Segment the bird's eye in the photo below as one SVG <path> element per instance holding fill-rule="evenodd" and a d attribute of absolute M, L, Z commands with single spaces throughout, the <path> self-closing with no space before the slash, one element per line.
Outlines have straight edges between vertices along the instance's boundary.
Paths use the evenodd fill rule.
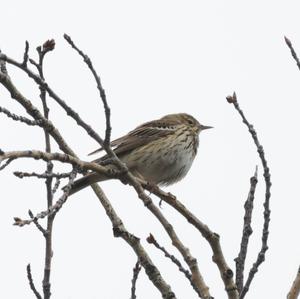
<path fill-rule="evenodd" d="M 193 121 L 189 119 L 188 122 L 190 125 L 193 125 Z"/>

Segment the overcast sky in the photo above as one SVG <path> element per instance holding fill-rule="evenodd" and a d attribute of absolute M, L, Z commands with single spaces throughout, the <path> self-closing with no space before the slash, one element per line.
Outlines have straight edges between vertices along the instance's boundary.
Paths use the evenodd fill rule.
<path fill-rule="evenodd" d="M 249 180 L 258 164 L 259 179 L 253 221 L 254 233 L 251 240 L 247 269 L 251 266 L 261 245 L 262 208 L 265 188 L 263 181 L 262 167 L 250 135 L 234 108 L 224 98 L 235 90 L 240 104 L 249 120 L 256 128 L 270 167 L 272 183 L 270 238 L 266 258 L 254 280 L 247 298 L 285 298 L 299 266 L 299 229 L 300 225 L 299 176 L 300 157 L 299 128 L 300 73 L 284 42 L 284 35 L 289 36 L 300 56 L 300 1 L 173 1 L 101 1 L 55 1 L 47 2 L 10 0 L 1 4 L 1 20 L 0 49 L 9 56 L 21 61 L 26 40 L 30 41 L 30 56 L 36 58 L 35 47 L 54 37 L 57 49 L 46 56 L 45 67 L 46 80 L 55 91 L 103 136 L 105 125 L 103 110 L 93 78 L 81 59 L 62 38 L 64 33 L 70 34 L 80 48 L 88 54 L 101 77 L 112 112 L 113 138 L 121 136 L 142 122 L 154 119 L 169 113 L 188 112 L 204 124 L 214 126 L 214 129 L 201 133 L 199 153 L 188 176 L 179 183 L 166 189 L 174 194 L 207 225 L 221 236 L 221 243 L 227 261 L 233 270 L 240 242 L 244 203 L 249 189 Z M 91 189 L 86 189 L 70 199 L 59 213 L 55 221 L 53 237 L 52 299 L 117 299 L 130 297 L 130 280 L 136 257 L 124 240 L 113 238 L 111 224 Z M 43 172 L 45 167 L 42 162 L 27 160 L 14 163 L 0 173 L 1 193 L 0 225 L 2 238 L 0 260 L 0 298 L 34 298 L 27 281 L 25 267 L 30 262 L 36 285 L 40 291 L 43 269 L 44 239 L 34 226 L 19 228 L 12 225 L 14 216 L 26 218 L 28 209 L 36 213 L 44 209 L 46 203 L 44 182 L 33 179 L 19 180 L 11 174 L 14 170 Z M 172 287 L 178 298 L 191 299 L 197 297 L 181 274 L 153 247 L 148 245 L 145 240 L 151 231 L 161 244 L 182 260 L 167 235 L 130 188 L 117 181 L 111 181 L 100 184 L 129 231 L 139 237 L 153 260 L 161 269 L 163 277 Z M 171 208 L 164 203 L 162 211 L 174 226 L 179 236 L 198 260 L 200 269 L 214 298 L 227 298 L 218 270 L 212 262 L 210 248 L 202 236 Z M 0 113 L 1 149 L 5 151 L 23 149 L 45 149 L 42 129 L 29 127 L 13 122 Z M 98 146 L 50 99 L 50 118 L 61 131 L 72 148 L 82 159 L 91 159 L 86 155 Z M 22 93 L 40 108 L 38 89 L 29 78 L 9 65 L 9 74 Z M 145 299 L 161 298 L 143 271 L 137 285 L 137 297 Z M 6 90 L 0 86 L 0 105 L 18 114 L 26 115 L 23 109 L 10 98 Z"/>

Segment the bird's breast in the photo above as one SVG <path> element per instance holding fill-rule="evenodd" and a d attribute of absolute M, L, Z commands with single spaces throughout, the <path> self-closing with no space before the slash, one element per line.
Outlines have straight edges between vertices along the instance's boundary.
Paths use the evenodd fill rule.
<path fill-rule="evenodd" d="M 136 169 L 147 181 L 162 185 L 169 185 L 182 179 L 188 172 L 192 164 L 196 154 L 198 145 L 198 136 L 185 134 L 175 139 L 171 136 L 153 147 L 152 150 L 144 150 L 144 154 L 140 164 L 138 162 Z"/>

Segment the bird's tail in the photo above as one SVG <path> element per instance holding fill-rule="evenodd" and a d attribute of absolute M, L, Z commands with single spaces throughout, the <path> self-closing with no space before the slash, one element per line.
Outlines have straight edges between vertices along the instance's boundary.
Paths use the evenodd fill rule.
<path fill-rule="evenodd" d="M 106 176 L 98 174 L 98 173 L 93 172 L 86 175 L 79 179 L 75 180 L 73 184 L 69 193 L 69 195 L 71 195 L 89 186 L 90 185 L 100 181 L 106 180 L 108 179 Z M 64 189 L 65 187 L 61 188 Z"/>

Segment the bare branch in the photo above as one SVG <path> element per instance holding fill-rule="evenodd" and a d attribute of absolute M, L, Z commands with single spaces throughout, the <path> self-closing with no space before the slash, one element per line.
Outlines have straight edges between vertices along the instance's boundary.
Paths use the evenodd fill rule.
<path fill-rule="evenodd" d="M 137 261 L 133 270 L 133 274 L 131 290 L 131 295 L 130 299 L 136 299 L 136 284 L 140 270 L 141 270 L 141 267 L 139 261 Z"/>
<path fill-rule="evenodd" d="M 40 295 L 35 286 L 33 280 L 31 272 L 31 267 L 29 263 L 26 268 L 27 272 L 27 276 L 29 283 L 30 287 L 37 299 L 42 299 L 41 295 Z"/>
<path fill-rule="evenodd" d="M 287 299 L 297 299 L 300 293 L 300 268 L 299 266 L 298 271 L 296 277 L 289 292 L 287 296 Z"/>
<path fill-rule="evenodd" d="M 257 139 L 257 134 L 253 126 L 248 121 L 245 116 L 243 112 L 240 108 L 238 103 L 236 93 L 234 93 L 233 96 L 229 96 L 226 98 L 229 103 L 232 103 L 242 118 L 243 122 L 247 127 L 257 148 L 258 153 L 263 166 L 264 172 L 264 176 L 266 188 L 265 194 L 264 209 L 264 220 L 262 234 L 262 243 L 261 248 L 258 254 L 255 262 L 250 270 L 247 280 L 240 294 L 240 299 L 244 298 L 244 297 L 247 292 L 256 272 L 257 272 L 260 265 L 265 259 L 265 254 L 268 249 L 268 243 L 269 230 L 270 214 L 271 212 L 269 207 L 270 205 L 270 200 L 271 194 L 270 192 L 271 184 L 269 167 L 265 158 L 265 154 L 262 146 L 259 142 L 258 137 Z"/>
<path fill-rule="evenodd" d="M 250 188 L 247 199 L 244 205 L 245 211 L 244 219 L 243 232 L 241 241 L 240 250 L 238 256 L 235 260 L 236 264 L 236 282 L 239 293 L 242 291 L 244 284 L 244 268 L 247 252 L 248 247 L 248 243 L 251 233 L 252 235 L 252 230 L 251 226 L 253 206 L 254 196 L 256 188 L 257 182 L 257 166 L 253 177 L 251 177 L 250 182 Z"/>

